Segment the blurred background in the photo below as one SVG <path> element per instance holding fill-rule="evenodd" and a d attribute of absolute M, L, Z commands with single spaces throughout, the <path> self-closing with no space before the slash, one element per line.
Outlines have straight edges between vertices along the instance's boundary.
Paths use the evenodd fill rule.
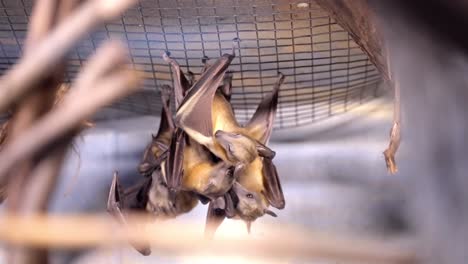
<path fill-rule="evenodd" d="M 162 59 L 162 53 L 169 50 L 185 72 L 192 71 L 198 76 L 203 66 L 201 58 L 215 59 L 231 48 L 233 37 L 241 40 L 230 70 L 234 73 L 232 104 L 239 122 L 244 123 L 250 118 L 261 98 L 271 90 L 278 71 L 286 75 L 285 85 L 281 88 L 275 129 L 269 146 L 278 153 L 274 160 L 283 185 L 286 201 L 286 209 L 276 212 L 279 218 L 260 217 L 253 225 L 252 239 L 269 231 L 263 224 L 289 225 L 385 240 L 402 234 L 413 235 L 404 213 L 407 200 L 401 175 L 388 175 L 382 152 L 387 147 L 393 112 L 392 90 L 384 85 L 377 69 L 348 33 L 314 1 L 173 0 L 142 0 L 119 19 L 100 28 L 79 44 L 70 57 L 67 73 L 67 80 L 73 80 L 81 65 L 104 39 L 121 39 L 128 45 L 134 66 L 146 73 L 144 90 L 104 109 L 93 118 L 97 125 L 75 140 L 75 149 L 69 153 L 53 198 L 52 211 L 63 213 L 88 212 L 104 212 L 113 171 L 119 171 L 123 186 L 129 186 L 141 177 L 136 169 L 145 147 L 158 128 L 161 105 L 158 87 L 164 84 L 173 84 L 169 66 Z M 174 257 L 159 255 L 156 251 L 149 257 L 142 257 L 128 245 L 118 249 L 91 250 L 68 253 L 57 252 L 54 257 L 56 263 L 183 263 L 262 263 L 267 261 L 235 257 L 222 259 L 184 256 Z M 31 1 L 2 0 L 0 10 L 0 72 L 7 70 L 20 56 L 32 5 Z M 207 206 L 199 205 L 196 209 L 179 219 L 193 221 L 200 225 L 200 236 L 203 231 Z M 245 225 L 241 221 L 227 220 L 218 232 L 238 232 L 247 236 Z M 307 260 L 291 258 L 277 263 L 337 263 L 334 259 Z M 407 145 L 402 144 L 396 160 L 404 160 L 409 151 Z"/>

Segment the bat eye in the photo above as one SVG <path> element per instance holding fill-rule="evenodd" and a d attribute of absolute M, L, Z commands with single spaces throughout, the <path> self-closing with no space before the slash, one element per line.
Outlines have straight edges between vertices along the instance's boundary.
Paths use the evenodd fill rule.
<path fill-rule="evenodd" d="M 252 194 L 250 193 L 249 192 L 246 196 L 247 198 L 252 199 L 254 198 Z"/>

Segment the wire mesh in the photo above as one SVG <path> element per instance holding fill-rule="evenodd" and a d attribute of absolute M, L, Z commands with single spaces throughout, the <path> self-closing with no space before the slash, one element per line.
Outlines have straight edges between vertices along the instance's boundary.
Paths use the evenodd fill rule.
<path fill-rule="evenodd" d="M 169 66 L 162 58 L 162 53 L 169 50 L 185 72 L 190 71 L 198 75 L 203 68 L 202 57 L 214 59 L 231 49 L 233 37 L 242 40 L 229 70 L 234 73 L 232 103 L 237 118 L 242 124 L 250 118 L 261 98 L 271 90 L 279 71 L 287 76 L 281 90 L 275 128 L 285 128 L 304 125 L 347 111 L 375 97 L 380 78 L 378 72 L 352 38 L 313 1 L 251 0 L 140 0 L 137 6 L 122 15 L 120 20 L 116 20 L 97 30 L 80 43 L 70 55 L 66 78 L 71 81 L 91 53 L 106 39 L 121 39 L 128 45 L 133 64 L 147 74 L 144 91 L 110 106 L 108 110 L 100 113 L 95 119 L 110 119 L 143 115 L 156 115 L 160 113 L 161 103 L 157 88 L 164 84 L 172 84 L 172 74 Z M 32 5 L 31 0 L 2 0 L 0 10 L 0 73 L 13 65 L 21 55 Z"/>

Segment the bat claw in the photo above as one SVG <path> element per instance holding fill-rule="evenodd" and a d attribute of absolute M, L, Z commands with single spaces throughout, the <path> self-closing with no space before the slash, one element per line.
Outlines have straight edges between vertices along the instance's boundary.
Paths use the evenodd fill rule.
<path fill-rule="evenodd" d="M 238 47 L 240 47 L 240 41 L 241 41 L 240 39 L 236 37 L 237 38 L 233 38 L 232 53 L 232 55 L 236 56 L 235 55 L 235 49 Z"/>
<path fill-rule="evenodd" d="M 161 94 L 161 98 L 162 96 L 163 101 L 167 101 L 170 100 L 171 95 L 172 97 L 173 89 L 168 85 L 163 85 L 159 87 L 159 91 Z"/>
<path fill-rule="evenodd" d="M 165 51 L 164 53 L 163 51 L 162 57 L 164 61 L 168 63 L 172 63 L 173 61 L 174 60 L 170 57 L 171 53 L 169 51 Z"/>
<path fill-rule="evenodd" d="M 278 71 L 278 78 L 279 80 L 283 78 L 284 78 L 284 74 L 283 73 Z"/>

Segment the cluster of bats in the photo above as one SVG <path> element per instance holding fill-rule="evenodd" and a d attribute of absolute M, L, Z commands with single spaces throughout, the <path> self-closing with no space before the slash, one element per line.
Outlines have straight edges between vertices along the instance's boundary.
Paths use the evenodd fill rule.
<path fill-rule="evenodd" d="M 190 211 L 200 202 L 204 204 L 209 203 L 204 236 L 211 238 L 226 217 L 244 220 L 250 233 L 251 223 L 265 214 L 277 217 L 269 208 L 271 206 L 282 210 L 285 206 L 285 201 L 280 181 L 273 160 L 275 152 L 266 146 L 270 138 L 277 107 L 279 90 L 285 77 L 280 73 L 271 93 L 263 98 L 251 119 L 246 125 L 242 126 L 237 122 L 230 102 L 232 75 L 227 69 L 235 56 L 233 48 L 232 54 L 225 54 L 210 65 L 207 61 L 203 60 L 205 66 L 199 79 L 195 80 L 193 73 L 184 74 L 177 62 L 167 53 L 163 54 L 164 60 L 170 64 L 174 75 L 174 87 L 164 86 L 160 88 L 163 106 L 158 133 L 152 139 L 145 151 L 138 169 L 143 178 L 134 186 L 125 189 L 120 185 L 116 171 L 110 189 L 107 207 L 109 212 L 123 225 L 127 224 L 127 213 L 134 211 L 146 212 L 156 219 L 172 218 Z M 133 245 L 143 256 L 151 253 L 149 245 Z M 174 119 L 169 105 L 173 95 L 177 111 Z"/>

